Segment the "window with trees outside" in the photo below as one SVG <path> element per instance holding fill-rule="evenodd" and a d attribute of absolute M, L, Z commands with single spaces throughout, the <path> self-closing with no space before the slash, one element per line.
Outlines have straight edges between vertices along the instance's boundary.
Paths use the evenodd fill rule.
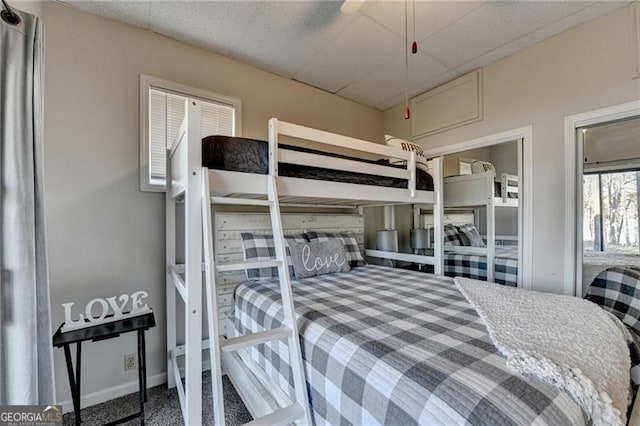
<path fill-rule="evenodd" d="M 585 251 L 596 251 L 633 254 L 640 254 L 640 208 L 639 204 L 640 180 L 640 170 L 626 171 L 585 173 L 583 177 L 583 245 Z"/>

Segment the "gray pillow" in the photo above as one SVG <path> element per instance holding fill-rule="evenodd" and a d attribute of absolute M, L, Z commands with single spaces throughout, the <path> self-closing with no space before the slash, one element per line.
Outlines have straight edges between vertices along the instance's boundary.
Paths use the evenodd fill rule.
<path fill-rule="evenodd" d="M 297 279 L 310 277 L 318 275 L 329 274 L 341 272 L 349 272 L 351 268 L 342 242 L 336 239 L 326 241 L 319 241 L 303 243 L 295 242 L 289 242 L 294 272 Z"/>
<path fill-rule="evenodd" d="M 461 226 L 456 226 L 459 233 L 465 237 L 470 242 L 467 244 L 463 244 L 468 246 L 477 247 L 486 247 L 484 242 L 478 231 L 472 223 L 468 223 Z"/>

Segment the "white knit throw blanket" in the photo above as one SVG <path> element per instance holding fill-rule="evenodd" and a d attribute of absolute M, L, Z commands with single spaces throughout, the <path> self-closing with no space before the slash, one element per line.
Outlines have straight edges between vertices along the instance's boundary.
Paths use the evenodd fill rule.
<path fill-rule="evenodd" d="M 507 357 L 507 366 L 516 373 L 536 376 L 568 392 L 590 417 L 595 425 L 626 425 L 626 410 L 629 402 L 630 368 L 630 356 L 622 324 L 595 304 L 585 300 L 573 297 L 523 290 L 465 278 L 454 278 L 455 283 L 486 324 L 489 334 L 498 350 Z"/>

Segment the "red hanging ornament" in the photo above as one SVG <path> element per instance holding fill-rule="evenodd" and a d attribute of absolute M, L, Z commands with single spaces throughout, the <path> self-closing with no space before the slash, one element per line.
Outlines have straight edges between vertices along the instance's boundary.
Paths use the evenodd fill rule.
<path fill-rule="evenodd" d="M 404 117 L 406 120 L 410 119 L 410 110 L 409 106 L 406 106 L 405 109 Z"/>
<path fill-rule="evenodd" d="M 416 54 L 418 50 L 418 46 L 417 41 L 414 40 L 412 43 L 412 54 Z"/>

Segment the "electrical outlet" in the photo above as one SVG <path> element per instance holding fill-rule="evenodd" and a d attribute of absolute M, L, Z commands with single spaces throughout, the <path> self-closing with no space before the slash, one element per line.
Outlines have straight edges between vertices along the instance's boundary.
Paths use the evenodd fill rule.
<path fill-rule="evenodd" d="M 127 371 L 132 370 L 136 368 L 136 354 L 134 353 L 129 353 L 131 354 L 126 354 L 124 357 L 124 370 Z"/>

